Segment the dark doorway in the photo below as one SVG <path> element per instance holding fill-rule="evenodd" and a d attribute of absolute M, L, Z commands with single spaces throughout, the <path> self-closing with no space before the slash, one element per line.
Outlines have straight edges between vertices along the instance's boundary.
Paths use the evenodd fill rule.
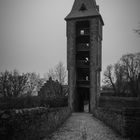
<path fill-rule="evenodd" d="M 81 112 L 89 112 L 90 110 L 90 93 L 89 95 L 90 91 L 89 93 L 89 88 L 82 87 L 78 87 L 77 89 L 78 99 L 77 98 L 78 104 L 78 111 Z"/>

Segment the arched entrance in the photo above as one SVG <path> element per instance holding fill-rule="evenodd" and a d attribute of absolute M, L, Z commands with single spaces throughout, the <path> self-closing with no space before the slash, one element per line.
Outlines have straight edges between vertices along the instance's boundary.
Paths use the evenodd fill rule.
<path fill-rule="evenodd" d="M 90 112 L 90 95 L 89 88 L 79 87 L 78 89 L 77 87 L 77 92 L 78 96 L 77 100 L 78 104 L 78 111 L 81 112 Z"/>

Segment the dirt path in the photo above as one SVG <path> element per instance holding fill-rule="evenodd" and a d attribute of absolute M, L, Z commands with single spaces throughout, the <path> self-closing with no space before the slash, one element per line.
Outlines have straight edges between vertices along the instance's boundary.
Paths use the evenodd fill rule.
<path fill-rule="evenodd" d="M 86 113 L 73 113 L 71 117 L 63 124 L 61 128 L 60 128 L 55 132 L 54 132 L 49 140 L 129 140 L 127 139 L 122 138 L 118 135 L 112 130 L 106 126 L 100 121 L 93 117 L 92 114 Z M 47 138 L 43 140 L 48 140 L 48 138 Z"/>

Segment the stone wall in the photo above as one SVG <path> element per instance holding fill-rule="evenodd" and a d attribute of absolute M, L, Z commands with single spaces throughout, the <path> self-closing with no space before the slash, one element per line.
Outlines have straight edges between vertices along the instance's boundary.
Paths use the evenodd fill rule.
<path fill-rule="evenodd" d="M 124 107 L 128 108 L 131 107 L 129 108 L 134 107 L 140 107 L 140 98 L 132 97 L 120 97 L 106 96 L 100 96 L 99 99 L 98 105 L 99 107 L 112 108 L 124 108 Z"/>
<path fill-rule="evenodd" d="M 97 108 L 94 112 L 94 116 L 96 117 L 111 127 L 123 136 L 125 137 L 129 137 L 129 136 L 131 137 L 140 136 L 139 129 L 140 131 L 140 108 L 131 108 L 117 109 L 101 108 Z"/>
<path fill-rule="evenodd" d="M 38 108 L 26 109 L 14 110 L 10 110 L 0 111 L 0 139 L 3 140 L 38 140 L 42 139 L 55 130 L 60 124 L 64 122 L 66 118 L 70 115 L 70 109 L 67 107 L 51 109 L 46 108 L 42 107 Z"/>

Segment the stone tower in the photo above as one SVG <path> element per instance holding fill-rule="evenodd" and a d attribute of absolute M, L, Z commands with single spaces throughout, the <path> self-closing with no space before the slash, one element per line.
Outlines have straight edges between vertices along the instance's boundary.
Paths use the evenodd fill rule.
<path fill-rule="evenodd" d="M 83 111 L 84 109 L 84 102 L 89 102 L 89 112 L 93 112 L 97 105 L 97 102 L 100 85 L 100 76 L 102 61 L 101 63 L 102 49 L 102 27 L 104 24 L 101 16 L 99 12 L 99 6 L 96 5 L 96 1 L 94 0 L 75 0 L 71 11 L 65 19 L 67 24 L 67 64 L 68 74 L 69 96 L 69 105 L 72 111 L 77 112 Z"/>

